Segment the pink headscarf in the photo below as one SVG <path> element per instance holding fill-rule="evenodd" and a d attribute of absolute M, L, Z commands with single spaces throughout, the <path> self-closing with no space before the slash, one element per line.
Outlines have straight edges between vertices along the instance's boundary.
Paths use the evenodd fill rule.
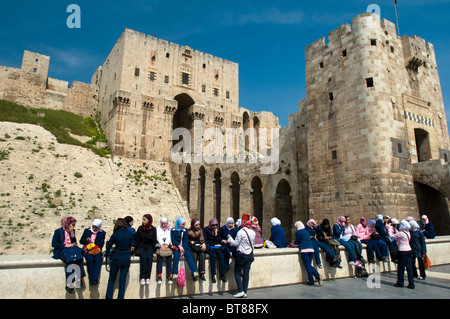
<path fill-rule="evenodd" d="M 345 216 L 340 216 L 336 221 L 337 224 L 341 225 L 342 222 L 346 221 L 346 220 Z"/>
<path fill-rule="evenodd" d="M 252 226 L 252 224 L 250 220 L 243 220 L 241 226 L 241 228 L 247 227 L 245 228 L 251 228 Z"/>
<path fill-rule="evenodd" d="M 69 231 L 69 227 L 72 223 L 74 225 L 76 223 L 76 219 L 74 217 L 68 216 L 70 217 L 65 217 L 61 219 L 61 224 L 64 230 L 70 233 Z M 71 236 L 72 237 L 75 235 Z"/>
<path fill-rule="evenodd" d="M 366 225 L 363 224 L 363 222 L 367 222 L 367 221 L 368 220 L 364 217 L 361 217 L 360 222 L 360 223 L 364 228 L 368 226 L 368 224 L 366 223 Z"/>
<path fill-rule="evenodd" d="M 315 220 L 313 219 L 309 219 L 311 220 L 308 220 L 306 224 L 312 229 L 317 226 L 317 224 Z"/>

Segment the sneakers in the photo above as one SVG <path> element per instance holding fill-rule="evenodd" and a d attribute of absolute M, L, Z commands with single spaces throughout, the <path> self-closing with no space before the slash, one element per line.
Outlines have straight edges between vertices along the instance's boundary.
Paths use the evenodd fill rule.
<path fill-rule="evenodd" d="M 234 295 L 232 296 L 235 298 L 246 298 L 247 296 L 247 294 L 243 292 L 239 292 Z"/>
<path fill-rule="evenodd" d="M 142 279 L 141 278 L 140 283 L 141 286 L 146 285 L 150 285 L 150 279 Z"/>

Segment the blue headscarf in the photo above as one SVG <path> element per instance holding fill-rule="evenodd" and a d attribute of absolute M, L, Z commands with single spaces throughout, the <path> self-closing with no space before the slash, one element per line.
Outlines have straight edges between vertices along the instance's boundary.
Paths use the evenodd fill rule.
<path fill-rule="evenodd" d="M 175 220 L 174 229 L 180 231 L 183 229 L 180 226 L 181 223 L 185 222 L 185 219 L 182 217 L 178 217 L 176 221 Z"/>

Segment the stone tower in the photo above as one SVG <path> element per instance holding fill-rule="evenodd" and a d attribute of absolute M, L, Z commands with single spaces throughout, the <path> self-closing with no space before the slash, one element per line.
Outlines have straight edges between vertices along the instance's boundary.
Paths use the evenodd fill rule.
<path fill-rule="evenodd" d="M 307 96 L 303 106 L 306 113 L 309 197 L 310 216 L 314 218 L 327 217 L 333 222 L 338 215 L 348 215 L 353 217 L 353 223 L 357 224 L 361 216 L 373 218 L 378 214 L 401 218 L 411 215 L 418 219 L 420 214 L 429 213 L 437 220 L 439 213 L 448 222 L 447 190 L 434 186 L 434 191 L 427 189 L 432 185 L 416 173 L 421 167 L 434 165 L 433 174 L 430 169 L 425 175 L 429 177 L 440 171 L 444 172 L 438 179 L 440 184 L 448 179 L 449 138 L 435 55 L 433 45 L 418 37 L 398 36 L 394 24 L 372 13 L 366 13 L 353 18 L 352 25 L 345 24 L 330 33 L 326 44 L 324 37 L 306 47 L 306 76 Z M 439 209 L 433 212 L 423 203 L 430 202 L 439 202 Z"/>
<path fill-rule="evenodd" d="M 227 128 L 243 126 L 244 109 L 239 108 L 239 79 L 238 64 L 227 60 L 194 50 L 187 46 L 182 46 L 128 29 L 126 28 L 103 65 L 96 70 L 91 81 L 99 86 L 99 109 L 104 129 L 114 154 L 134 158 L 168 161 L 173 144 L 171 136 L 172 130 L 181 127 L 189 129 L 192 133 L 194 120 L 202 120 L 202 129 L 216 127 L 223 131 Z M 271 114 L 262 111 L 257 124 L 263 127 L 278 124 L 278 119 Z M 254 117 L 250 117 L 249 121 L 253 127 Z"/>

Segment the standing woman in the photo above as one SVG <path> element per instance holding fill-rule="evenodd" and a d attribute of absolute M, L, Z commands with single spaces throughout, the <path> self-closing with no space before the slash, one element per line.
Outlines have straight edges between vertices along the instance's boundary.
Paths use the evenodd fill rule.
<path fill-rule="evenodd" d="M 231 235 L 228 235 L 228 242 L 236 248 L 235 267 L 234 271 L 236 283 L 238 288 L 238 293 L 233 296 L 237 298 L 247 297 L 247 293 L 249 282 L 249 276 L 251 265 L 254 260 L 253 253 L 253 247 L 255 240 L 256 234 L 252 229 L 250 220 L 242 220 L 241 228 L 236 235 L 234 240 Z"/>
<path fill-rule="evenodd" d="M 301 254 L 301 257 L 304 263 L 308 276 L 308 285 L 314 285 L 314 278 L 316 278 L 320 287 L 321 285 L 321 277 L 317 270 L 312 266 L 312 262 L 314 254 L 314 247 L 311 241 L 310 235 L 308 231 L 306 230 L 304 224 L 300 221 L 295 222 L 295 227 L 297 228 L 296 235 L 295 244 L 299 245 L 299 250 Z"/>
<path fill-rule="evenodd" d="M 197 281 L 198 277 L 198 271 L 192 256 L 190 248 L 188 244 L 188 232 L 186 228 L 186 220 L 182 217 L 178 217 L 175 223 L 174 227 L 171 231 L 171 238 L 172 244 L 175 249 L 173 253 L 173 277 L 175 280 L 178 276 L 178 268 L 179 262 L 181 257 L 185 257 L 188 263 L 194 281 Z"/>
<path fill-rule="evenodd" d="M 425 238 L 423 234 L 420 230 L 419 224 L 416 221 L 412 220 L 408 222 L 411 226 L 410 232 L 411 236 L 410 245 L 413 253 L 412 260 L 412 268 L 414 277 L 420 280 L 424 280 L 426 277 L 425 267 L 423 257 L 427 252 Z M 420 272 L 420 276 L 418 276 L 417 269 L 415 263 L 417 257 Z"/>
<path fill-rule="evenodd" d="M 153 261 L 154 258 L 156 258 L 156 249 L 157 239 L 156 228 L 152 226 L 153 219 L 150 214 L 145 214 L 143 217 L 141 226 L 139 226 L 134 237 L 134 244 L 135 250 L 138 250 L 140 261 L 140 285 L 150 284 L 150 279 Z"/>
<path fill-rule="evenodd" d="M 411 235 L 410 235 L 409 231 L 411 227 L 409 223 L 405 219 L 400 222 L 399 230 L 391 236 L 397 240 L 398 248 L 398 255 L 397 278 L 397 283 L 393 286 L 400 287 L 404 287 L 404 273 L 406 268 L 408 279 L 408 284 L 407 288 L 415 289 L 415 287 L 412 266 L 412 251 L 411 247 L 409 243 Z"/>
<path fill-rule="evenodd" d="M 86 260 L 89 279 L 90 284 L 94 285 L 94 286 L 98 285 L 103 258 L 102 250 L 105 242 L 106 232 L 101 229 L 102 223 L 101 219 L 94 219 L 90 228 L 85 229 L 79 243 L 85 246 L 92 244 L 98 246 L 98 249 L 95 248 L 85 252 L 84 256 Z"/>
<path fill-rule="evenodd" d="M 118 299 L 124 299 L 126 285 L 126 281 L 131 262 L 131 246 L 133 238 L 132 234 L 127 229 L 127 224 L 123 218 L 119 218 L 116 222 L 114 227 L 113 234 L 110 239 L 106 243 L 106 250 L 110 251 L 113 245 L 116 245 L 111 257 L 111 263 L 110 274 L 105 299 L 112 299 L 113 296 L 115 281 L 120 270 L 119 284 Z"/>
<path fill-rule="evenodd" d="M 81 278 L 76 278 L 82 285 L 83 283 L 82 278 L 86 275 L 84 270 L 83 263 L 83 259 L 81 255 L 81 259 L 74 261 L 67 261 L 64 253 L 65 249 L 77 246 L 77 241 L 75 235 L 75 231 L 76 219 L 70 216 L 62 218 L 61 223 L 61 228 L 55 230 L 52 240 L 52 247 L 54 248 L 53 257 L 55 259 L 59 259 L 63 261 L 65 265 L 66 283 L 65 290 L 70 293 L 75 293 L 73 282 L 69 283 L 68 280 L 71 272 L 69 265 L 75 265 L 80 270 L 79 274 Z"/>

